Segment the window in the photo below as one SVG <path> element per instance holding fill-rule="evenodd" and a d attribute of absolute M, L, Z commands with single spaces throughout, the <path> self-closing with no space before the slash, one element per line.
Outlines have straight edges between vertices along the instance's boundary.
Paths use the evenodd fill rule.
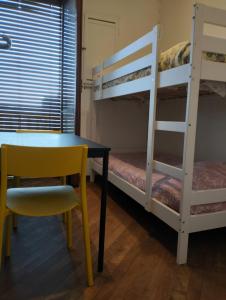
<path fill-rule="evenodd" d="M 74 131 L 75 97 L 75 63 L 74 59 L 75 51 L 75 35 L 70 39 L 64 40 L 64 33 L 69 37 L 70 26 L 75 21 L 75 17 L 70 15 L 70 10 L 64 11 L 60 1 L 56 0 L 1 0 L 0 3 L 0 71 L 0 131 L 14 131 L 19 128 L 34 129 L 62 129 L 69 132 Z"/>

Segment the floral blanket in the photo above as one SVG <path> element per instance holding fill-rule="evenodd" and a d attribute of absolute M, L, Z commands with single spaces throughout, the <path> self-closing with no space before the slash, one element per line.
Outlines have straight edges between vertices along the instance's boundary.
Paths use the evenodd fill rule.
<path fill-rule="evenodd" d="M 176 67 L 189 63 L 190 55 L 191 44 L 188 40 L 183 42 L 179 43 L 165 51 L 160 54 L 159 67 L 159 71 L 162 71 Z M 214 62 L 221 62 L 226 63 L 226 55 L 209 52 L 204 52 L 203 54 L 203 58 Z"/>

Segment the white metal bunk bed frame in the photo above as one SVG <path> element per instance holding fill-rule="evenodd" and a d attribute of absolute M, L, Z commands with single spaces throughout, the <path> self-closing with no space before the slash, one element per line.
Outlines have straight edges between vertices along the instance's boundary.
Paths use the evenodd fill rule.
<path fill-rule="evenodd" d="M 193 11 L 193 20 L 191 46 L 190 63 L 166 71 L 158 72 L 158 26 L 144 36 L 137 40 L 108 59 L 104 61 L 102 65 L 93 69 L 93 73 L 94 77 L 105 69 L 109 67 L 141 49 L 151 44 L 152 48 L 151 54 L 147 55 L 124 66 L 106 75 L 100 77 L 94 81 L 94 86 L 99 86 L 99 90 L 93 92 L 93 96 L 94 100 L 101 100 L 113 97 L 145 91 L 150 91 L 149 120 L 147 151 L 146 186 L 146 194 L 134 186 L 109 171 L 109 181 L 111 182 L 135 200 L 178 232 L 177 264 L 183 264 L 187 262 L 188 241 L 189 233 L 226 226 L 226 211 L 217 212 L 195 215 L 190 214 L 191 205 L 208 204 L 222 202 L 226 201 L 226 188 L 196 191 L 192 190 L 193 171 L 199 95 L 200 80 L 213 80 L 226 82 L 226 64 L 217 62 L 208 61 L 202 58 L 202 52 L 213 52 L 226 54 L 226 40 L 219 38 L 205 35 L 203 31 L 205 23 L 219 26 L 226 27 L 226 11 L 210 7 L 200 4 L 195 4 Z M 157 93 L 158 88 L 174 86 L 188 83 L 187 94 L 186 115 L 185 122 L 159 121 L 155 120 Z M 158 161 L 153 160 L 154 140 L 154 136 L 155 130 L 178 132 L 184 133 L 184 140 L 183 163 L 182 168 L 178 168 Z M 183 181 L 183 186 L 182 198 L 180 202 L 180 214 L 155 199 L 151 198 L 151 176 L 153 168 Z M 104 89 L 102 89 L 102 84 L 151 65 L 151 75 Z M 94 162 L 93 167 L 94 171 L 101 174 L 101 168 L 98 164 Z"/>

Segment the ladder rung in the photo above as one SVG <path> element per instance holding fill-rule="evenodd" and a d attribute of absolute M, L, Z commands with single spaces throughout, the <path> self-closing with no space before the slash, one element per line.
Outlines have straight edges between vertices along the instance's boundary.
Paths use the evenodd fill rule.
<path fill-rule="evenodd" d="M 160 172 L 165 173 L 175 178 L 182 180 L 183 178 L 183 170 L 174 166 L 169 165 L 155 160 L 153 162 L 153 167 L 155 170 Z"/>
<path fill-rule="evenodd" d="M 181 132 L 185 132 L 186 128 L 186 123 L 184 122 L 180 122 L 164 121 L 156 121 L 156 125 L 155 129 L 157 130 L 164 131 Z"/>

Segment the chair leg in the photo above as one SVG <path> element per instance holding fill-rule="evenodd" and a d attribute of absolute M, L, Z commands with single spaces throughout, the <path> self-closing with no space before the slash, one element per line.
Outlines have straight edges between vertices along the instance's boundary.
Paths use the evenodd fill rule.
<path fill-rule="evenodd" d="M 90 236 L 89 231 L 88 216 L 87 209 L 84 209 L 83 207 L 82 211 L 83 229 L 84 242 L 86 259 L 86 266 L 87 276 L 88 286 L 93 286 L 94 283 L 93 278 L 93 270 L 91 253 Z"/>
<path fill-rule="evenodd" d="M 3 244 L 4 228 L 5 216 L 4 218 L 1 214 L 0 216 L 0 269 L 1 271 L 2 261 L 2 256 L 3 252 L 2 254 L 3 250 L 2 252 Z"/>
<path fill-rule="evenodd" d="M 11 235 L 12 221 L 12 217 L 10 214 L 7 218 L 6 231 L 6 256 L 8 257 L 10 256 L 11 244 Z"/>
<path fill-rule="evenodd" d="M 66 214 L 67 218 L 66 219 L 67 235 L 67 243 L 68 249 L 72 249 L 72 214 L 70 209 Z"/>

